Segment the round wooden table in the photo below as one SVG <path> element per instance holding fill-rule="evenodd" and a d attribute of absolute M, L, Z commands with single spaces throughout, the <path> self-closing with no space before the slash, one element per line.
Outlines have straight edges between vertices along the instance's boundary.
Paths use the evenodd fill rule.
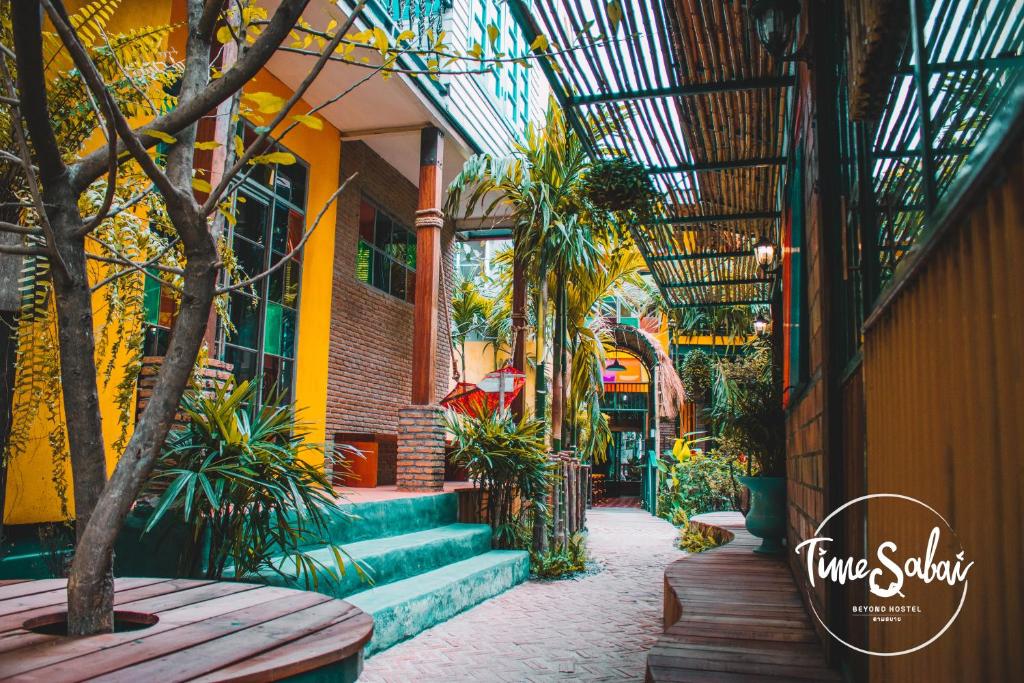
<path fill-rule="evenodd" d="M 0 581 L 0 680 L 81 681 L 92 679 L 149 683 L 183 681 L 355 680 L 361 671 L 363 646 L 372 638 L 373 618 L 352 605 L 319 593 L 242 583 L 152 578 L 115 579 L 115 611 L 155 615 L 157 622 L 142 629 L 75 638 L 34 632 L 23 628 L 27 620 L 37 623 L 66 610 L 66 580 Z"/>

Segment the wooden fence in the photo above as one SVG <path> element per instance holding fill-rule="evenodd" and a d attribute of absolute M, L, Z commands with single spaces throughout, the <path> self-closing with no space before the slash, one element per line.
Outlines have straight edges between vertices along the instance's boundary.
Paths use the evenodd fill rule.
<path fill-rule="evenodd" d="M 969 576 L 970 591 L 957 618 L 942 637 L 924 650 L 897 657 L 871 657 L 870 680 L 987 681 L 1019 679 L 1024 663 L 1024 593 L 1020 578 L 1024 570 L 1024 471 L 1020 445 L 1024 442 L 1024 360 L 1024 143 L 1022 135 L 1001 164 L 953 220 L 944 239 L 938 242 L 866 329 L 864 345 L 864 388 L 867 410 L 867 491 L 896 492 L 922 500 L 945 515 L 974 566 Z M 868 509 L 868 547 L 875 548 L 881 538 L 903 547 L 922 547 L 922 526 L 904 517 Z M 902 634 L 908 643 L 929 638 L 943 624 L 914 622 L 897 631 L 871 625 L 871 649 L 894 649 L 899 643 L 888 642 Z M 940 601 L 927 605 L 940 623 L 949 617 L 959 595 L 946 590 Z"/>
<path fill-rule="evenodd" d="M 569 452 L 561 452 L 550 457 L 555 469 L 552 488 L 548 501 L 548 514 L 552 523 L 552 541 L 565 547 L 572 536 L 586 527 L 586 511 L 591 501 L 591 467 L 582 463 Z"/>

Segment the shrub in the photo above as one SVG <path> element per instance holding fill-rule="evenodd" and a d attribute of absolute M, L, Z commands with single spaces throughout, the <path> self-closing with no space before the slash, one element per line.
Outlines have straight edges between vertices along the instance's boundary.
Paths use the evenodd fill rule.
<path fill-rule="evenodd" d="M 645 168 L 633 159 L 626 157 L 618 157 L 610 159 L 597 161 L 593 163 L 586 177 L 586 195 L 595 206 L 607 211 L 633 211 L 642 217 L 649 215 L 657 201 L 659 196 Z"/>
<path fill-rule="evenodd" d="M 344 572 L 343 552 L 327 540 L 327 514 L 342 515 L 332 487 L 322 469 L 305 461 L 304 455 L 324 448 L 306 441 L 306 428 L 289 405 L 267 405 L 253 409 L 260 381 L 255 379 L 233 387 L 223 386 L 211 395 L 193 391 L 183 395 L 182 407 L 187 423 L 172 433 L 144 491 L 157 500 L 143 532 L 149 532 L 168 515 L 182 520 L 189 529 L 188 539 L 180 554 L 179 574 L 220 580 L 228 569 L 237 580 L 252 577 L 267 569 L 283 573 L 277 559 L 283 556 L 295 561 L 295 575 L 317 588 L 319 571 Z M 334 567 L 327 566 L 302 550 L 314 544 L 327 545 L 333 552 Z"/>
<path fill-rule="evenodd" d="M 684 526 L 691 516 L 708 512 L 737 509 L 739 500 L 740 490 L 734 476 L 738 461 L 716 449 L 706 452 L 686 446 L 680 449 L 677 445 L 672 454 L 666 454 L 658 465 L 663 475 L 656 514 L 678 526 Z"/>
<path fill-rule="evenodd" d="M 517 422 L 507 410 L 482 411 L 467 415 L 448 411 L 446 415 L 447 427 L 453 438 L 452 462 L 468 471 L 470 477 L 483 490 L 487 517 L 494 531 L 494 540 L 497 547 L 506 548 L 521 547 L 527 520 L 538 510 L 548 489 L 552 473 L 552 467 L 546 456 L 542 421 L 527 417 Z"/>
<path fill-rule="evenodd" d="M 784 467 L 785 437 L 785 417 L 773 375 L 772 352 L 769 342 L 759 341 L 751 345 L 747 353 L 734 359 L 718 359 L 714 381 L 710 414 L 718 439 L 734 454 L 748 455 L 762 474 L 772 476 L 782 474 Z"/>
<path fill-rule="evenodd" d="M 687 524 L 680 529 L 679 547 L 683 550 L 692 553 L 699 553 L 721 545 L 721 540 L 712 533 L 698 525 L 694 524 Z"/>
<path fill-rule="evenodd" d="M 563 548 L 561 542 L 558 542 L 543 555 L 531 551 L 531 571 L 536 577 L 549 579 L 562 578 L 584 571 L 588 558 L 586 543 L 586 536 L 580 532 L 576 532 L 569 540 L 568 546 Z"/>
<path fill-rule="evenodd" d="M 701 402 L 707 397 L 712 385 L 712 363 L 710 357 L 703 351 L 699 349 L 694 349 L 687 354 L 680 368 L 680 374 L 687 400 L 694 402 Z"/>

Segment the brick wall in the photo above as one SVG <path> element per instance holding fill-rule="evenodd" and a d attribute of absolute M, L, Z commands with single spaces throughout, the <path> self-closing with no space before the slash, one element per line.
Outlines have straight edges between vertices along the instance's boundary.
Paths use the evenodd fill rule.
<path fill-rule="evenodd" d="M 787 441 L 787 456 L 788 542 L 791 549 L 802 540 L 811 537 L 819 521 L 823 518 L 825 501 L 825 393 L 823 315 L 824 298 L 823 279 L 823 260 L 821 252 L 821 226 L 817 178 L 818 159 L 811 92 L 806 72 L 802 70 L 804 75 L 801 79 L 801 120 L 799 125 L 804 146 L 804 179 L 806 285 L 808 298 L 808 312 L 807 321 L 809 338 L 808 359 L 808 378 L 803 391 L 789 406 L 786 425 Z M 825 597 L 822 581 L 812 590 L 809 585 L 805 568 L 798 563 L 804 559 L 789 551 L 788 556 L 793 567 L 793 573 L 807 598 L 813 601 L 819 614 L 824 613 Z"/>
<path fill-rule="evenodd" d="M 414 225 L 417 196 L 417 187 L 361 142 L 343 143 L 341 158 L 341 174 L 344 179 L 358 171 L 359 176 L 340 198 L 336 230 L 327 408 L 327 438 L 339 433 L 395 435 L 398 430 L 398 410 L 410 403 L 413 306 L 357 280 L 355 274 L 359 205 L 364 195 L 410 228 Z M 447 393 L 451 364 L 447 302 L 451 289 L 449 284 L 442 288 L 439 322 L 437 372 L 438 383 L 437 400 Z M 453 231 L 448 227 L 441 233 L 446 279 L 450 280 Z M 418 143 L 412 143 L 407 153 L 418 156 Z"/>

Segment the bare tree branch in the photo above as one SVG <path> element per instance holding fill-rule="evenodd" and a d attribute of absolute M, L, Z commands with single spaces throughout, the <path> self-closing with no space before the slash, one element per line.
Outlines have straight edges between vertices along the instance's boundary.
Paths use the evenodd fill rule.
<path fill-rule="evenodd" d="M 331 56 L 366 4 L 367 0 L 360 0 L 359 4 L 353 9 L 348 18 L 332 39 L 321 52 L 317 61 L 303 80 L 295 89 L 284 105 L 271 122 L 227 172 L 223 176 L 217 187 L 213 189 L 203 206 L 204 215 L 210 214 L 216 207 L 220 199 L 231 184 L 231 179 L 248 163 L 252 160 L 261 149 L 273 130 L 288 116 L 291 109 L 305 94 L 327 64 Z"/>
<path fill-rule="evenodd" d="M 106 263 L 121 265 L 136 269 L 139 267 L 151 267 L 156 270 L 181 276 L 185 274 L 182 268 L 167 266 L 155 262 L 147 266 L 142 262 L 135 261 L 122 253 L 111 245 L 90 235 L 89 238 L 111 252 L 114 256 L 109 256 L 93 253 L 87 253 L 86 258 L 90 260 Z"/>
<path fill-rule="evenodd" d="M 214 80 L 197 96 L 186 101 L 180 101 L 175 109 L 133 132 L 137 135 L 145 149 L 154 145 L 160 140 L 147 134 L 151 130 L 174 135 L 206 114 L 239 90 L 262 68 L 294 26 L 309 0 L 281 0 L 266 29 L 235 64 L 219 78 Z M 89 154 L 73 166 L 74 187 L 81 191 L 102 174 L 105 169 L 106 150 L 98 150 Z M 123 148 L 119 145 L 119 155 Z"/>
<path fill-rule="evenodd" d="M 111 282 L 124 276 L 132 273 L 154 268 L 160 270 L 158 261 L 163 257 L 181 241 L 179 239 L 175 239 L 153 257 L 145 262 L 141 263 L 136 262 L 132 262 L 130 266 L 124 270 L 116 272 L 100 280 L 92 287 L 93 291 L 97 291 Z M 175 289 L 181 291 L 176 285 L 158 278 L 161 284 L 166 285 Z"/>
<path fill-rule="evenodd" d="M 0 253 L 16 255 L 27 255 L 48 256 L 50 252 L 44 248 L 20 245 L 9 245 L 0 243 Z"/>
<path fill-rule="evenodd" d="M 63 257 L 55 247 L 55 235 L 48 218 L 47 207 L 36 174 L 37 170 L 31 162 L 32 155 L 22 118 L 24 112 L 20 103 L 12 113 L 11 120 L 12 131 L 21 157 L 20 161 L 25 172 L 26 182 L 50 250 L 49 255 L 57 268 L 63 272 L 68 273 L 68 267 Z M 4 55 L 0 60 L 0 72 L 9 97 L 13 99 L 19 89 L 25 86 L 20 67 L 17 90 L 7 64 L 7 58 L 12 55 L 11 50 L 0 43 Z M 30 99 L 33 111 L 41 108 L 44 122 L 48 120 L 45 90 L 32 86 Z M 42 58 L 41 50 L 27 45 L 23 48 L 28 52 L 25 56 L 26 67 L 30 70 L 41 68 Z M 46 146 L 48 140 L 56 149 L 56 140 L 49 125 L 45 125 L 41 135 L 44 141 L 41 146 Z M 64 173 L 64 168 L 57 149 L 57 160 L 60 165 L 54 165 L 51 161 L 48 165 L 48 172 Z M 16 36 L 21 32 L 15 29 Z M 24 35 L 23 40 L 29 39 Z"/>
<path fill-rule="evenodd" d="M 293 259 L 299 254 L 313 232 L 319 224 L 329 208 L 334 203 L 350 182 L 357 177 L 359 173 L 354 173 L 343 182 L 328 199 L 317 215 L 313 223 L 293 248 L 272 266 L 259 274 L 237 283 L 216 289 L 218 295 L 246 288 L 267 277 L 281 268 L 284 264 Z"/>
<path fill-rule="evenodd" d="M 0 221 L 0 232 L 4 232 L 17 234 L 38 236 L 43 234 L 43 231 L 39 228 L 20 225 L 3 221 Z"/>

